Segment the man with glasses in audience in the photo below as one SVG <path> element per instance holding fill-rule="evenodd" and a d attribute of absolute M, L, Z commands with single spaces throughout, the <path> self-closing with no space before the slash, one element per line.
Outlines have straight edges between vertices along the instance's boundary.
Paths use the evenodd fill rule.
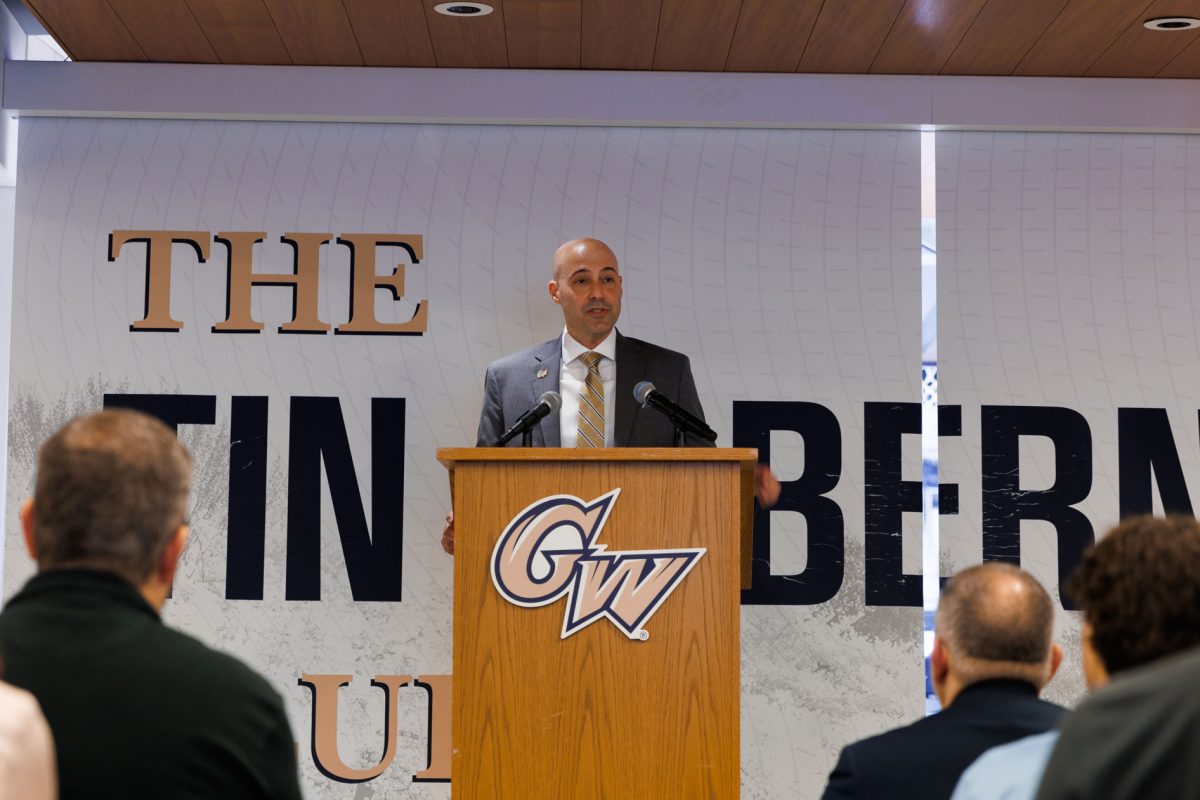
<path fill-rule="evenodd" d="M 0 651 L 6 680 L 32 693 L 40 703 L 54 739 L 61 798 L 193 798 L 197 800 L 292 799 L 300 797 L 293 738 L 280 696 L 266 681 L 242 663 L 162 624 L 160 616 L 190 531 L 184 521 L 192 470 L 191 458 L 167 425 L 138 412 L 109 410 L 71 420 L 40 448 L 34 497 L 20 511 L 26 545 L 39 570 L 0 613 Z"/>

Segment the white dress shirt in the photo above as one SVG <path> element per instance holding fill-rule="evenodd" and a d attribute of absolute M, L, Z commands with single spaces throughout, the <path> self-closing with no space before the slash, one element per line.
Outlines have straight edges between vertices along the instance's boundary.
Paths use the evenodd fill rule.
<path fill-rule="evenodd" d="M 561 398 L 560 417 L 560 442 L 563 447 L 574 448 L 577 442 L 579 402 L 588 369 L 582 358 L 589 350 L 571 337 L 564 328 L 562 336 L 562 359 L 559 390 Z M 605 446 L 610 448 L 614 442 L 616 374 L 615 350 L 616 344 L 616 328 L 593 350 L 605 357 L 598 364 L 604 392 Z"/>

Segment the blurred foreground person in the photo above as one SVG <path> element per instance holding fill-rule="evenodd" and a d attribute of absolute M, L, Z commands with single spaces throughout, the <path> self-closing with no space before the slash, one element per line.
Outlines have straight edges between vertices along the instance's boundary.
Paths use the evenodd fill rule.
<path fill-rule="evenodd" d="M 293 739 L 279 694 L 244 664 L 162 624 L 160 615 L 189 532 L 184 520 L 191 475 L 191 458 L 170 429 L 156 419 L 131 411 L 104 411 L 72 420 L 41 446 L 34 497 L 20 509 L 25 541 L 39 571 L 0 612 L 0 652 L 7 681 L 32 693 L 40 703 L 54 738 L 61 798 L 201 798 L 215 800 L 300 797 Z"/>
<path fill-rule="evenodd" d="M 29 693 L 0 681 L 0 800 L 52 800 L 57 797 L 53 742 L 48 726 L 36 700 Z"/>
<path fill-rule="evenodd" d="M 1141 518 L 1126 520 L 1088 554 L 1070 588 L 1085 611 L 1084 650 L 1089 683 L 1103 687 L 1113 673 L 1113 683 L 1084 702 L 1068 719 L 1047 766 L 1037 798 L 1105 798 L 1109 800 L 1200 797 L 1200 664 L 1200 523 L 1191 517 Z M 1146 668 L 1123 671 L 1144 664 Z"/>
<path fill-rule="evenodd" d="M 1004 563 L 991 562 L 964 569 L 945 585 L 936 616 L 936 636 L 931 659 L 932 683 L 944 710 L 914 723 L 844 747 L 823 795 L 826 800 L 841 798 L 871 798 L 935 800 L 949 797 L 964 769 L 989 748 L 1053 728 L 1066 710 L 1037 697 L 1060 665 L 1062 650 L 1052 642 L 1053 604 L 1045 590 L 1029 573 Z"/>
<path fill-rule="evenodd" d="M 1187 517 L 1156 518 L 1145 516 L 1126 519 L 1089 550 L 1067 584 L 1067 591 L 1085 613 L 1081 649 L 1085 680 L 1091 691 L 1106 686 L 1115 675 L 1121 685 L 1128 672 L 1200 645 L 1200 523 Z M 1124 797 L 1200 797 L 1200 770 L 1193 771 L 1192 784 L 1180 783 L 1180 791 L 1140 789 L 1144 777 L 1129 773 L 1129 760 L 1122 755 L 1088 779 L 1075 762 L 1101 767 L 1098 754 L 1117 741 L 1136 748 L 1139 757 L 1155 758 L 1151 751 L 1142 751 L 1143 738 L 1119 733 L 1139 717 L 1152 727 L 1171 709 L 1188 707 L 1184 699 L 1167 692 L 1157 703 L 1135 688 L 1139 700 L 1120 702 L 1110 723 L 1118 726 L 1104 732 L 1085 716 L 1086 744 L 1063 755 L 1061 780 L 1087 791 L 1052 795 L 1056 797 L 1112 797 L 1124 785 L 1132 788 Z M 993 749 L 981 757 L 964 774 L 954 796 L 955 800 L 1033 800 L 1060 732 L 1053 731 Z M 1186 781 L 1184 764 L 1200 745 L 1200 729 L 1188 740 L 1176 740 L 1178 766 L 1166 759 L 1159 764 L 1171 774 L 1159 777 L 1166 782 L 1177 776 Z M 1192 703 L 1193 726 L 1200 726 L 1200 703 Z M 1077 727 L 1074 714 L 1066 720 L 1068 730 Z"/>
<path fill-rule="evenodd" d="M 1200 797 L 1200 717 L 1200 653 L 1194 652 L 1164 660 L 1144 669 L 1136 670 L 1084 702 L 1069 718 L 1048 765 L 1037 797 L 1041 800 L 1100 798 L 1109 800 Z"/>

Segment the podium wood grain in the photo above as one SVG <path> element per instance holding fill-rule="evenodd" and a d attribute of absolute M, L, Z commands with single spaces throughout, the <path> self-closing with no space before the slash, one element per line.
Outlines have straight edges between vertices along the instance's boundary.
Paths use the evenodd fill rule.
<path fill-rule="evenodd" d="M 559 449 L 538 450 L 443 450 L 438 457 L 453 469 L 456 524 L 452 792 L 454 798 L 522 800 L 684 798 L 737 798 L 739 790 L 739 596 L 746 465 L 753 465 L 754 450 L 608 450 L 579 454 Z M 709 548 L 644 627 L 650 638 L 633 641 L 605 618 L 561 640 L 566 598 L 539 608 L 520 608 L 505 601 L 493 587 L 489 567 L 494 545 L 509 521 L 530 503 L 552 494 L 572 494 L 587 502 L 617 487 L 622 490 L 598 539 L 612 551 L 698 547 Z"/>

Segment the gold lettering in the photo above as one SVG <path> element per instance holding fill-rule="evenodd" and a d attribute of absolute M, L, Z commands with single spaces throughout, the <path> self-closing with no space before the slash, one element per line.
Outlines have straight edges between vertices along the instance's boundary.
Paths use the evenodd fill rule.
<path fill-rule="evenodd" d="M 292 318 L 278 328 L 281 333 L 328 333 L 332 326 L 319 318 L 320 249 L 334 238 L 332 233 L 285 233 L 279 240 L 292 247 L 294 256 L 292 273 L 263 273 L 254 271 L 254 249 L 267 235 L 260 231 L 218 232 L 214 238 L 228 249 L 226 297 L 226 318 L 212 327 L 213 332 L 258 333 L 266 326 L 252 316 L 252 289 L 257 286 L 286 286 L 292 290 Z M 398 263 L 389 274 L 376 274 L 375 265 L 379 247 L 403 247 L 414 265 L 423 259 L 423 236 L 416 234 L 379 234 L 347 233 L 336 240 L 351 250 L 350 300 L 349 319 L 335 329 L 337 333 L 362 334 L 420 335 L 428 331 L 428 299 L 417 300 L 411 317 L 405 322 L 382 322 L 376 318 L 376 291 L 389 290 L 394 301 L 404 298 L 406 264 Z M 213 239 L 208 232 L 183 231 L 117 230 L 110 235 L 108 261 L 113 262 L 128 242 L 146 243 L 145 311 L 143 319 L 131 323 L 131 331 L 180 331 L 184 324 L 171 316 L 172 244 L 191 244 L 201 264 L 209 259 Z"/>
<path fill-rule="evenodd" d="M 298 681 L 299 685 L 310 688 L 313 696 L 312 755 L 317 767 L 330 778 L 343 782 L 354 783 L 369 781 L 381 775 L 390 765 L 394 758 L 397 746 L 398 689 L 410 683 L 412 678 L 406 675 L 378 675 L 370 683 L 381 688 L 385 695 L 385 721 L 383 754 L 378 764 L 367 769 L 356 769 L 345 764 L 340 757 L 337 742 L 338 692 L 340 687 L 349 685 L 352 675 L 325 675 L 305 674 Z"/>
<path fill-rule="evenodd" d="M 114 230 L 109 238 L 109 261 L 114 262 L 125 244 L 131 242 L 144 242 L 146 246 L 146 273 L 144 318 L 132 323 L 129 330 L 138 331 L 180 331 L 183 327 L 183 323 L 172 318 L 170 312 L 172 249 L 174 243 L 189 244 L 196 250 L 199 262 L 203 263 L 209 258 L 211 242 L 207 231 L 178 231 Z"/>
<path fill-rule="evenodd" d="M 254 273 L 253 268 L 253 246 L 264 239 L 266 232 L 219 232 L 216 239 L 226 244 L 229 251 L 227 291 L 227 318 L 213 326 L 213 332 L 258 332 L 264 329 L 264 324 L 253 319 L 251 308 L 251 291 L 253 286 L 272 285 L 290 286 L 293 293 L 293 318 L 279 328 L 281 332 L 310 333 L 324 333 L 330 331 L 330 325 L 321 321 L 318 316 L 319 248 L 333 237 L 330 233 L 285 233 L 280 239 L 294 248 L 294 268 L 292 273 Z"/>
<path fill-rule="evenodd" d="M 413 776 L 413 782 L 445 782 L 450 780 L 452 747 L 451 739 L 452 725 L 452 675 L 429 675 L 420 677 L 414 680 L 414 685 L 425 689 L 429 696 L 428 766 Z"/>
<path fill-rule="evenodd" d="M 389 245 L 402 247 L 408 252 L 414 265 L 423 259 L 423 239 L 422 235 L 360 234 L 343 234 L 337 241 L 351 248 L 351 297 L 350 320 L 336 329 L 337 334 L 422 334 L 428 330 L 428 302 L 425 298 L 419 301 L 411 319 L 401 323 L 386 323 L 378 321 L 375 316 L 375 289 L 389 289 L 394 301 L 403 297 L 405 264 L 398 264 L 390 275 L 378 275 L 375 271 L 375 255 L 378 247 Z"/>

